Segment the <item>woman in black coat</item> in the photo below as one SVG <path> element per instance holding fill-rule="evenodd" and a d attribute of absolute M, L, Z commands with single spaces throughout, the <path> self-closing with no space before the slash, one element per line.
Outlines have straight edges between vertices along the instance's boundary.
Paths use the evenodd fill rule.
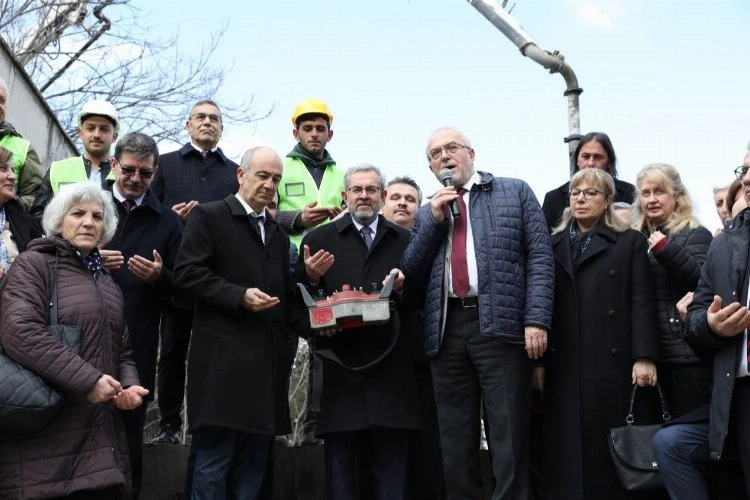
<path fill-rule="evenodd" d="M 595 168 L 605 170 L 614 178 L 614 202 L 620 202 L 633 203 L 635 191 L 634 185 L 617 179 L 616 157 L 613 145 L 608 135 L 602 132 L 590 132 L 581 139 L 572 157 L 572 168 L 574 173 L 586 168 Z M 569 181 L 546 193 L 542 207 L 548 226 L 550 230 L 559 224 L 565 208 L 569 206 Z"/>
<path fill-rule="evenodd" d="M 0 146 L 0 280 L 4 275 L 8 268 L 18 254 L 26 249 L 27 244 L 33 239 L 43 236 L 41 228 L 38 222 L 23 210 L 20 204 L 16 199 L 16 177 L 13 170 L 12 161 L 13 153 L 5 147 Z"/>
<path fill-rule="evenodd" d="M 707 252 L 712 240 L 711 232 L 701 225 L 693 214 L 691 200 L 678 172 L 673 166 L 662 164 L 651 164 L 642 169 L 636 179 L 638 201 L 635 205 L 636 228 L 648 237 L 649 258 L 654 279 L 658 319 L 660 353 L 658 366 L 660 385 L 664 389 L 673 417 L 681 416 L 707 403 L 710 396 L 711 368 L 708 355 L 698 350 L 682 338 L 683 324 L 675 306 L 682 296 L 696 288 Z"/>
<path fill-rule="evenodd" d="M 548 350 L 544 357 L 546 373 L 544 398 L 545 480 L 547 499 L 617 499 L 634 498 L 620 486 L 608 452 L 607 435 L 610 428 L 624 425 L 632 384 L 655 385 L 658 348 L 655 303 L 645 238 L 618 219 L 612 207 L 615 189 L 612 177 L 603 170 L 592 168 L 576 172 L 570 183 L 570 204 L 552 237 L 553 251 L 556 265 L 554 314 Z M 637 423 L 644 422 L 636 415 Z"/>

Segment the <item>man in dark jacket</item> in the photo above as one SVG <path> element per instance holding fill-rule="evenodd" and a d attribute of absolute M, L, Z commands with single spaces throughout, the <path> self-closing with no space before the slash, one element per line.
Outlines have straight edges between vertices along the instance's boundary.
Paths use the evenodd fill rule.
<path fill-rule="evenodd" d="M 265 207 L 274 198 L 282 172 L 281 159 L 271 150 L 263 147 L 248 150 L 236 172 L 240 191 L 222 200 L 194 207 L 188 218 L 174 271 L 175 284 L 195 299 L 194 326 L 188 364 L 188 418 L 195 455 L 192 490 L 192 499 L 257 498 L 261 487 L 273 435 L 288 433 L 291 429 L 286 390 L 288 372 L 287 327 L 304 334 L 309 327 L 308 315 L 296 298 L 296 290 L 289 274 L 289 238 L 267 213 Z"/>
<path fill-rule="evenodd" d="M 324 440 L 327 497 L 333 499 L 357 498 L 354 488 L 358 460 L 369 459 L 374 495 L 379 500 L 404 498 L 406 486 L 408 431 L 419 429 L 419 412 L 411 349 L 411 338 L 399 333 L 399 314 L 392 308 L 388 323 L 321 332 L 316 343 L 316 361 L 321 367 L 315 378 L 322 386 L 312 399 L 321 406 L 316 431 Z M 370 165 L 354 166 L 346 172 L 344 197 L 348 213 L 326 225 L 315 229 L 304 238 L 302 256 L 297 267 L 299 280 L 329 296 L 347 285 L 368 292 L 380 288 L 388 275 L 399 272 L 393 288 L 401 292 L 404 277 L 398 270 L 399 260 L 408 242 L 409 233 L 378 215 L 384 198 L 384 179 L 378 168 Z M 391 296 L 400 305 L 407 296 L 397 293 Z"/>
<path fill-rule="evenodd" d="M 118 211 L 118 230 L 101 252 L 104 267 L 110 270 L 115 281 L 123 292 L 125 312 L 134 358 L 142 384 L 152 395 L 154 389 L 162 299 L 172 293 L 172 272 L 182 233 L 182 223 L 175 213 L 156 199 L 149 187 L 157 169 L 159 156 L 156 142 L 146 134 L 135 132 L 124 135 L 116 145 L 112 165 L 116 180 L 108 182 L 108 189 L 112 192 Z M 137 497 L 141 487 L 143 429 L 146 417 L 147 403 L 135 410 L 122 413 L 128 437 L 134 492 Z"/>
<path fill-rule="evenodd" d="M 223 131 L 222 114 L 217 104 L 209 100 L 201 100 L 194 105 L 186 122 L 186 128 L 190 135 L 190 141 L 179 150 L 165 154 L 160 158 L 159 169 L 150 188 L 158 200 L 174 210 L 184 222 L 194 207 L 201 203 L 217 201 L 237 192 L 237 164 L 226 157 L 222 150 L 217 146 Z M 164 302 L 161 329 L 161 350 L 158 365 L 158 402 L 161 418 L 159 432 L 151 444 L 179 444 L 182 423 L 181 414 L 185 382 L 185 364 L 192 325 L 192 304 L 187 298 L 178 296 Z"/>
<path fill-rule="evenodd" d="M 653 446 L 667 488 L 673 498 L 708 499 L 709 491 L 702 472 L 710 460 L 720 460 L 725 454 L 725 449 L 736 443 L 738 449 L 748 495 L 750 495 L 750 428 L 747 424 L 750 419 L 750 377 L 748 373 L 748 328 L 750 324 L 748 301 L 750 242 L 750 210 L 745 209 L 727 225 L 722 233 L 715 238 L 708 252 L 686 321 L 687 340 L 713 351 L 713 379 L 710 406 L 682 418 L 689 423 L 666 427 L 655 436 Z M 736 176 L 742 180 L 745 198 L 750 202 L 750 164 L 735 169 Z"/>
<path fill-rule="evenodd" d="M 410 243 L 402 259 L 403 270 L 409 281 L 414 280 L 427 290 L 425 305 L 425 350 L 431 359 L 441 439 L 446 487 L 449 498 L 483 499 L 479 468 L 479 410 L 481 397 L 489 428 L 488 439 L 495 485 L 492 499 L 524 499 L 528 497 L 528 428 L 530 401 L 531 359 L 538 359 L 545 352 L 552 313 L 554 266 L 549 235 L 541 208 L 528 185 L 520 180 L 494 177 L 490 174 L 474 171 L 475 153 L 467 137 L 453 128 L 442 128 L 431 134 L 426 151 L 430 169 L 439 179 L 441 170 L 448 170 L 453 184 L 438 191 L 418 213 Z M 450 206 L 455 203 L 461 213 L 452 218 Z"/>
<path fill-rule="evenodd" d="M 616 157 L 613 145 L 608 135 L 602 132 L 590 132 L 581 138 L 571 159 L 573 174 L 583 168 L 596 168 L 605 170 L 615 179 L 615 193 L 614 202 L 634 203 L 635 187 L 630 183 L 617 179 Z M 550 232 L 560 222 L 564 209 L 569 206 L 569 180 L 562 185 L 546 193 L 542 207 Z"/>

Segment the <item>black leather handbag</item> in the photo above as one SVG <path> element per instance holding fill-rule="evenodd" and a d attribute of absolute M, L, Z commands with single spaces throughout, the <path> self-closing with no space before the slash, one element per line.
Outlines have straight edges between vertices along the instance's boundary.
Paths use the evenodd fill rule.
<path fill-rule="evenodd" d="M 0 427 L 23 431 L 38 431 L 48 426 L 58 414 L 63 401 L 62 393 L 48 384 L 42 377 L 19 364 L 6 354 L 0 344 Z M 81 332 L 78 327 L 62 325 L 57 323 L 57 306 L 56 263 L 54 268 L 50 267 L 50 309 L 48 329 L 51 335 L 60 341 L 72 351 L 78 353 L 80 349 Z"/>
<path fill-rule="evenodd" d="M 639 385 L 634 385 L 630 400 L 629 412 L 626 418 L 626 426 L 613 428 L 608 433 L 609 449 L 617 475 L 622 486 L 628 491 L 660 489 L 664 487 L 659 472 L 658 464 L 655 459 L 651 444 L 653 436 L 662 428 L 662 424 L 637 426 L 634 417 L 634 408 L 635 396 Z M 663 423 L 671 419 L 667 403 L 661 388 L 658 384 L 656 388 L 660 401 Z"/>

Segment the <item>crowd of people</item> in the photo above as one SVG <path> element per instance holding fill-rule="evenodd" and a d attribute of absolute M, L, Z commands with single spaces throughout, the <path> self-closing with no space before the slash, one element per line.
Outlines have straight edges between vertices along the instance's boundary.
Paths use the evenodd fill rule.
<path fill-rule="evenodd" d="M 333 113 L 318 99 L 302 100 L 292 114 L 294 147 L 283 159 L 269 147 L 250 148 L 236 164 L 218 146 L 224 128 L 220 106 L 210 99 L 196 102 L 184 123 L 190 139 L 180 150 L 160 155 L 156 141 L 139 131 L 119 136 L 121 124 L 113 104 L 96 99 L 85 104 L 77 117 L 83 154 L 42 166 L 31 144 L 4 120 L 9 90 L 0 79 L 0 341 L 7 355 L 63 393 L 63 405 L 43 430 L 20 430 L 0 424 L 0 498 L 137 499 L 142 483 L 145 406 L 157 394 L 161 421 L 153 445 L 180 444 L 184 395 L 191 442 L 184 497 L 195 499 L 272 499 L 274 437 L 290 432 L 289 375 L 300 337 L 311 347 L 304 443 L 323 446 L 327 499 L 436 499 L 508 499 L 747 498 L 750 481 L 750 435 L 742 424 L 750 415 L 748 363 L 750 211 L 750 151 L 731 185 L 713 192 L 724 228 L 713 235 L 699 223 L 677 167 L 656 163 L 643 167 L 632 184 L 618 179 L 615 148 L 605 132 L 583 135 L 572 157 L 573 177 L 539 201 L 526 182 L 475 169 L 475 152 L 468 137 L 456 128 L 439 128 L 429 135 L 425 150 L 427 165 L 440 185 L 423 204 L 422 187 L 406 176 L 387 181 L 379 167 L 364 163 L 343 170 L 326 149 L 333 136 Z M 666 396 L 672 418 L 652 441 L 666 491 L 630 492 L 621 485 L 609 455 L 607 433 L 624 422 L 633 388 L 658 385 Z M 386 322 L 353 318 L 314 330 L 302 295 L 328 298 L 348 287 L 368 293 L 391 293 Z M 636 391 L 636 422 L 660 422 L 656 398 L 647 389 Z M 48 332 L 53 301 L 58 323 L 80 329 L 80 348 L 73 350 Z M 491 484 L 482 484 L 479 450 L 482 431 L 489 447 Z"/>

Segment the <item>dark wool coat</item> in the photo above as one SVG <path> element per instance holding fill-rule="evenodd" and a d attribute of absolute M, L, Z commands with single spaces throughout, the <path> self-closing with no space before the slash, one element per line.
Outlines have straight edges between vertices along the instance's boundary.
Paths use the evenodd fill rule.
<path fill-rule="evenodd" d="M 111 375 L 125 387 L 139 384 L 136 368 L 130 356 L 122 296 L 119 289 L 107 272 L 103 270 L 96 281 L 68 242 L 58 237 L 35 239 L 11 266 L 0 309 L 0 339 L 9 356 L 41 375 L 66 394 L 62 411 L 49 427 L 38 433 L 26 434 L 0 429 L 0 499 L 26 499 L 59 497 L 78 491 L 117 487 L 129 489 L 131 483 L 124 427 L 113 403 L 91 404 L 86 396 L 103 374 Z M 59 256 L 57 276 L 59 323 L 78 326 L 82 331 L 80 354 L 74 354 L 47 332 L 49 305 L 50 266 L 55 262 L 56 251 Z"/>
<path fill-rule="evenodd" d="M 233 194 L 220 201 L 198 205 L 188 217 L 174 271 L 174 283 L 195 298 L 194 323 L 188 361 L 187 405 L 190 429 L 194 431 L 204 426 L 220 426 L 245 432 L 270 435 L 290 433 L 290 421 L 287 397 L 288 357 L 286 336 L 288 327 L 306 334 L 309 327 L 307 311 L 297 297 L 296 288 L 290 277 L 289 238 L 269 216 L 265 223 L 266 242 L 265 246 L 244 208 Z M 270 295 L 282 299 L 280 304 L 263 312 L 251 312 L 239 306 L 247 288 L 257 288 Z"/>
<path fill-rule="evenodd" d="M 559 223 L 565 208 L 570 207 L 569 186 L 569 181 L 556 188 L 546 193 L 542 206 L 547 225 L 550 231 Z M 635 189 L 634 185 L 618 179 L 614 179 L 615 185 L 615 202 L 624 202 L 630 204 L 634 203 L 635 199 Z"/>
<path fill-rule="evenodd" d="M 147 191 L 140 206 L 134 208 L 128 213 L 119 201 L 115 201 L 119 216 L 117 230 L 113 238 L 104 248 L 122 251 L 125 263 L 121 268 L 112 271 L 112 275 L 122 291 L 125 301 L 125 312 L 133 354 L 142 385 L 151 392 L 147 399 L 153 399 L 159 338 L 159 328 L 161 312 L 161 299 L 169 296 L 172 292 L 172 272 L 180 242 L 183 228 L 182 222 L 175 212 L 158 201 L 151 192 Z M 127 261 L 136 254 L 153 261 L 153 249 L 160 253 L 163 264 L 162 271 L 158 279 L 152 284 L 142 281 L 127 268 Z"/>
<path fill-rule="evenodd" d="M 711 458 L 719 461 L 724 451 L 724 442 L 729 426 L 732 397 L 744 336 L 742 331 L 733 337 L 719 337 L 708 327 L 707 310 L 716 294 L 722 298 L 722 308 L 734 302 L 748 304 L 748 251 L 750 247 L 750 210 L 746 209 L 731 221 L 720 235 L 715 238 L 709 249 L 697 288 L 686 319 L 686 333 L 688 340 L 710 349 L 713 354 L 713 379 L 710 406 L 710 416 L 709 443 Z"/>
<path fill-rule="evenodd" d="M 573 265 L 567 231 L 554 234 L 552 240 L 555 263 L 555 299 L 553 323 L 549 336 L 549 348 L 543 359 L 546 370 L 544 399 L 545 473 L 549 499 L 609 499 L 631 498 L 619 484 L 607 449 L 607 432 L 613 427 L 624 425 L 631 389 L 631 374 L 634 361 L 639 358 L 658 359 L 658 345 L 655 300 L 645 237 L 634 229 L 619 233 L 601 227 L 593 237 L 576 269 Z M 651 390 L 643 389 L 639 394 L 650 397 Z M 637 423 L 646 423 L 637 416 Z"/>
<path fill-rule="evenodd" d="M 419 406 L 413 365 L 412 340 L 409 334 L 400 335 L 395 346 L 385 359 L 366 372 L 353 372 L 328 360 L 323 361 L 322 388 L 317 433 L 357 431 L 375 426 L 404 429 L 419 429 Z M 368 250 L 350 215 L 346 215 L 309 233 L 302 241 L 302 245 L 308 245 L 311 255 L 321 249 L 334 253 L 335 263 L 322 277 L 319 286 L 327 297 L 347 284 L 370 292 L 373 283 L 380 285 L 393 268 L 398 268 L 400 259 L 409 241 L 409 233 L 379 216 L 377 230 L 372 246 Z M 331 337 L 318 337 L 316 349 L 330 349 L 351 366 L 360 366 L 375 359 L 384 351 L 393 328 L 399 328 L 398 315 L 392 314 L 388 325 L 353 328 L 344 330 Z M 299 281 L 306 282 L 304 261 L 301 257 L 297 265 Z"/>

